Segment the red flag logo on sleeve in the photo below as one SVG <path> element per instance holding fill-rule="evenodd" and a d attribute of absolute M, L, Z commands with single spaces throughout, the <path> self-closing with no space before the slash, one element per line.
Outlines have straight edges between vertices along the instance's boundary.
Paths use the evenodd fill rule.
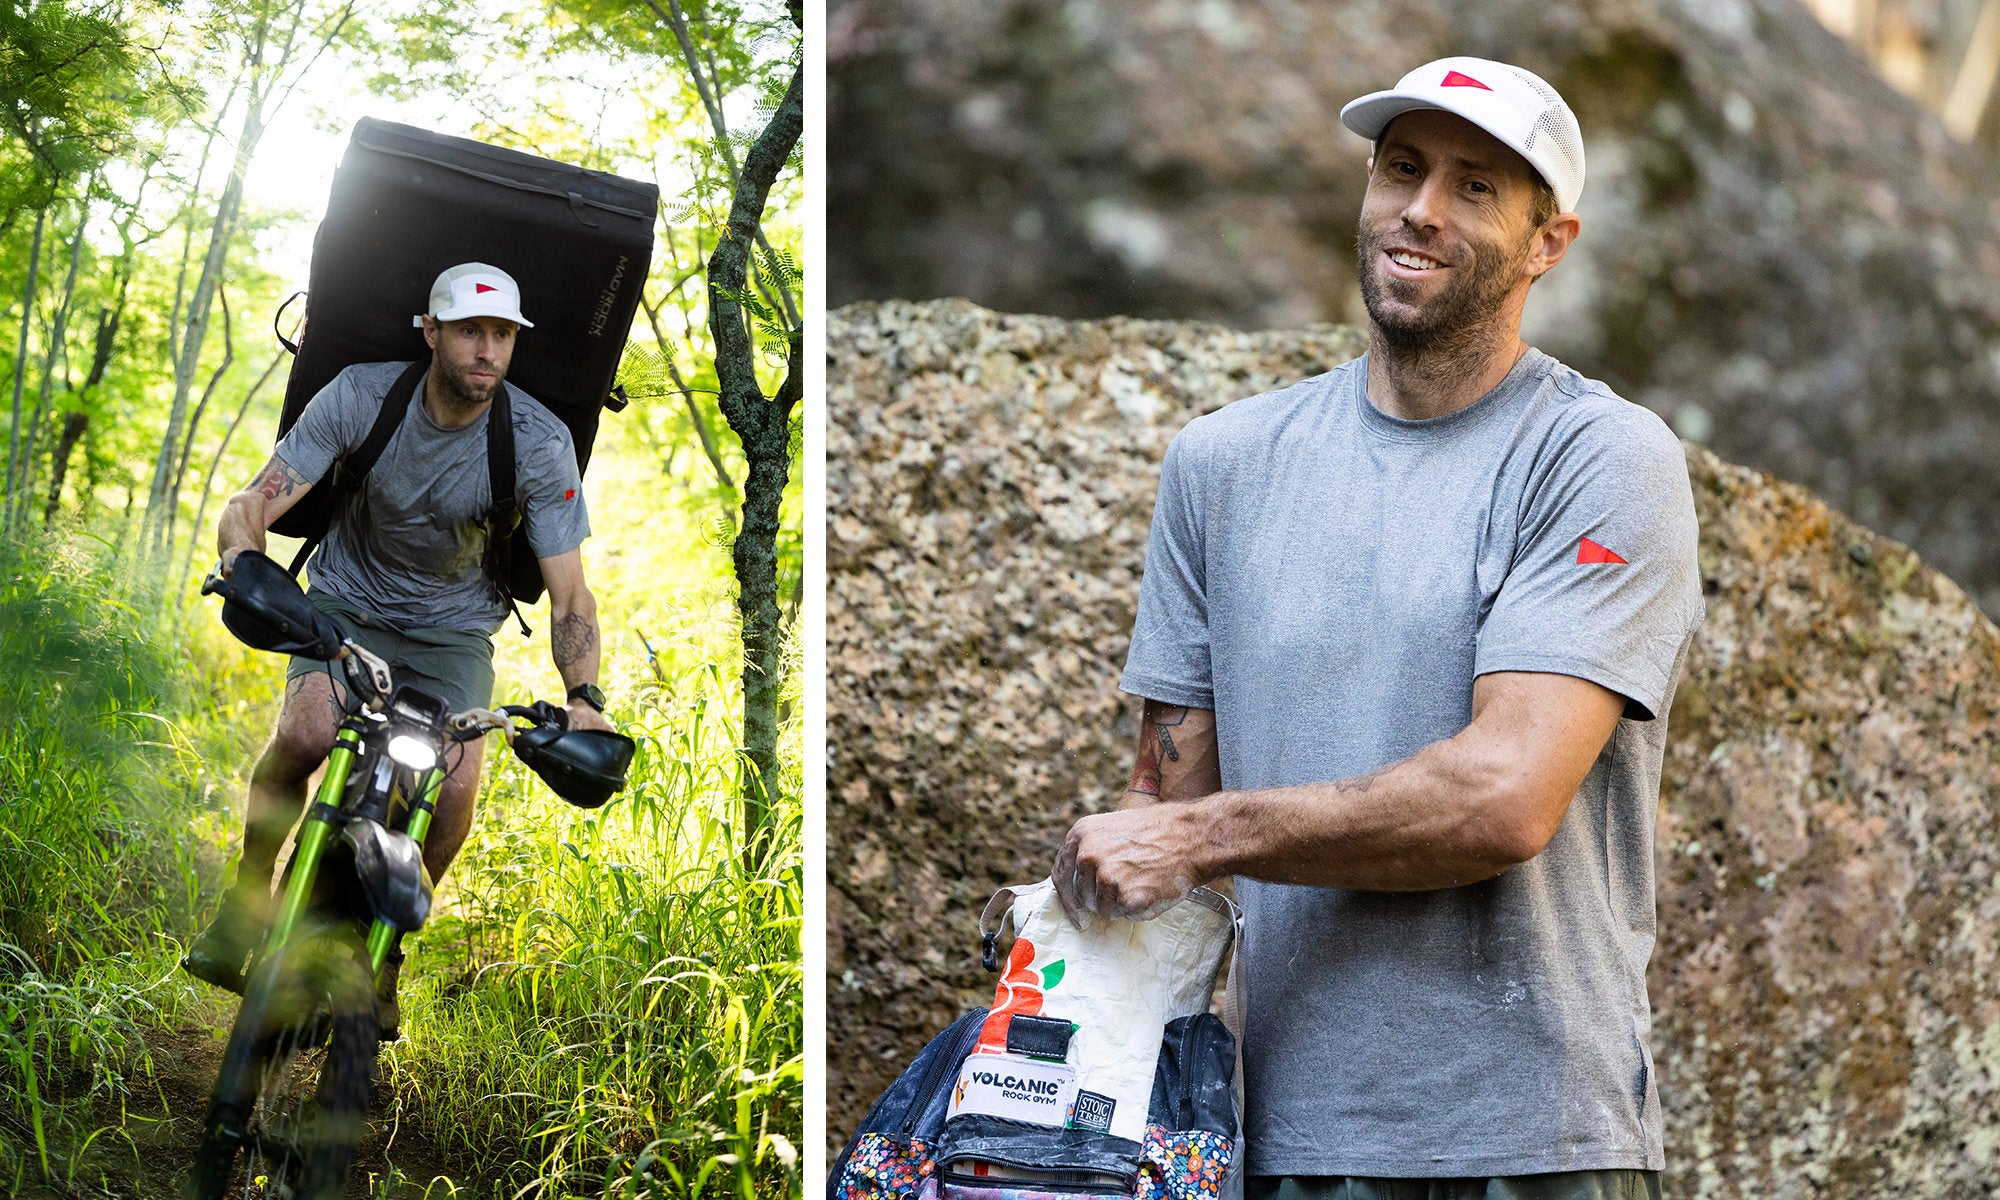
<path fill-rule="evenodd" d="M 1611 563 L 1626 563 L 1627 560 L 1603 545 L 1586 536 L 1580 539 L 1576 561 L 1580 564 Z"/>

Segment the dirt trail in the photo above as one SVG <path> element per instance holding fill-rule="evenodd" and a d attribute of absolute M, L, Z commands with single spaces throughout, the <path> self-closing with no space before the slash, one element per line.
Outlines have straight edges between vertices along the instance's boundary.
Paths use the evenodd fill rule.
<path fill-rule="evenodd" d="M 225 1030 L 197 1023 L 147 1036 L 154 1067 L 152 1078 L 128 1078 L 129 1096 L 102 1105 L 94 1121 L 107 1129 L 81 1159 L 72 1180 L 57 1186 L 30 1185 L 18 1200 L 173 1200 L 181 1195 L 227 1035 Z M 469 1162 L 456 1160 L 408 1128 L 394 1128 L 394 1096 L 378 1082 L 371 1111 L 369 1136 L 359 1148 L 342 1200 L 442 1200 L 446 1197 L 491 1195 L 493 1185 Z"/>

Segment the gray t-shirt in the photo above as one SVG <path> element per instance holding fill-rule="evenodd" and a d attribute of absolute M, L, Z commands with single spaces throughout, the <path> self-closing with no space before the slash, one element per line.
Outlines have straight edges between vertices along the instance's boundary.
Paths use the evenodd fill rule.
<path fill-rule="evenodd" d="M 422 378 L 410 407 L 357 494 L 337 513 L 307 569 L 310 585 L 406 627 L 461 629 L 491 634 L 504 621 L 507 611 L 483 566 L 492 497 L 486 450 L 488 412 L 463 428 L 443 430 L 424 411 Z M 539 559 L 579 547 L 590 531 L 570 433 L 560 420 L 521 390 L 507 383 L 515 436 L 516 488 L 530 547 Z M 388 390 L 408 363 L 376 363 L 349 366 L 313 397 L 275 451 L 284 462 L 308 480 L 318 481 L 339 455 L 356 448 L 366 439 Z"/>
<path fill-rule="evenodd" d="M 1680 444 L 1657 416 L 1532 350 L 1497 388 L 1467 408 L 1429 421 L 1396 420 L 1365 400 L 1366 358 L 1276 392 L 1240 401 L 1188 424 L 1166 452 L 1124 691 L 1216 712 L 1223 786 L 1245 789 L 1344 779 L 1402 759 L 1469 724 L 1474 678 L 1493 671 L 1555 672 L 1589 679 L 1626 697 L 1626 712 L 1541 855 L 1484 883 L 1427 892 L 1379 893 L 1237 881 L 1246 917 L 1246 1141 L 1250 1173 L 1424 1177 L 1485 1176 L 1664 1165 L 1644 974 L 1655 936 L 1653 831 L 1669 705 L 1688 643 L 1703 614 L 1691 489 Z"/>

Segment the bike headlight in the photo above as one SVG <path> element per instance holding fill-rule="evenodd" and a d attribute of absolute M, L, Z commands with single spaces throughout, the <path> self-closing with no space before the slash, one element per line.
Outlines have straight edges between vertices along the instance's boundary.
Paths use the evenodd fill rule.
<path fill-rule="evenodd" d="M 391 738 L 387 747 L 387 753 L 391 759 L 413 770 L 421 772 L 430 770 L 436 765 L 438 757 L 436 750 L 427 742 L 409 735 L 398 735 Z"/>

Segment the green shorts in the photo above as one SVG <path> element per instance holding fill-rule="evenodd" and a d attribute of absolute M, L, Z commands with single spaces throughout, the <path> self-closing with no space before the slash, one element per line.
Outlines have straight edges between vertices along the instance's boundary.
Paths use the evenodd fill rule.
<path fill-rule="evenodd" d="M 1615 1169 L 1486 1178 L 1428 1179 L 1398 1179 L 1327 1176 L 1284 1177 L 1252 1176 L 1246 1181 L 1245 1200 L 1661 1200 L 1660 1172 L 1625 1169 Z"/>
<path fill-rule="evenodd" d="M 308 592 L 308 601 L 339 624 L 346 635 L 387 662 L 397 683 L 410 683 L 442 697 L 453 711 L 490 706 L 495 678 L 492 641 L 485 633 L 441 628 L 400 628 L 379 616 L 323 592 Z M 293 656 L 288 663 L 287 682 L 308 674 L 331 671 L 344 688 L 344 676 L 338 666 L 324 661 Z"/>

